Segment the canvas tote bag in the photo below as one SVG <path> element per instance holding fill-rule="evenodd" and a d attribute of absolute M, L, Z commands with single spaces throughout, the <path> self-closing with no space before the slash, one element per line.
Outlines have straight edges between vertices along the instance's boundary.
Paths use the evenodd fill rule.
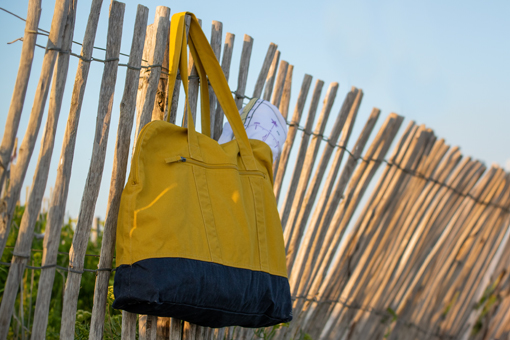
<path fill-rule="evenodd" d="M 152 121 L 141 130 L 136 145 L 128 180 L 122 195 L 117 230 L 116 256 L 117 266 L 114 285 L 115 300 L 112 307 L 135 313 L 179 318 L 202 326 L 220 327 L 237 325 L 247 327 L 262 327 L 290 321 L 292 317 L 290 292 L 287 274 L 282 230 L 273 190 L 272 157 L 269 146 L 261 141 L 248 139 L 231 93 L 220 66 L 195 16 L 191 13 L 179 13 L 172 16 L 170 38 L 170 74 L 168 78 L 168 91 L 170 104 L 178 68 L 182 75 L 187 75 L 187 49 L 184 19 L 186 14 L 192 16 L 188 43 L 200 77 L 201 87 L 202 133 L 196 133 L 187 98 L 187 80 L 184 76 L 183 86 L 186 93 L 188 128 L 180 127 L 165 121 Z M 210 138 L 208 79 L 214 90 L 236 138 L 222 145 Z"/>

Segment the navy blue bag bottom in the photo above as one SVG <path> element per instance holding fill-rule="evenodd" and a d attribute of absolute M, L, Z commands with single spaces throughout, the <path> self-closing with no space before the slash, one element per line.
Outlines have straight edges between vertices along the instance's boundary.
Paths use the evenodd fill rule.
<path fill-rule="evenodd" d="M 287 278 L 262 272 L 243 269 L 202 261 L 180 258 L 153 258 L 136 262 L 132 265 L 122 265 L 117 268 L 114 281 L 114 296 L 113 308 L 125 310 L 132 313 L 154 315 L 164 317 L 174 317 L 200 326 L 215 327 L 239 326 L 246 327 L 264 327 L 292 321 L 292 307 L 289 284 Z"/>

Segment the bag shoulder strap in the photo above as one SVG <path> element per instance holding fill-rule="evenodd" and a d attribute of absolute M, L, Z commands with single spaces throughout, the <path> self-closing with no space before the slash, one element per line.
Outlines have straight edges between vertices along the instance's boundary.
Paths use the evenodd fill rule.
<path fill-rule="evenodd" d="M 187 59 L 186 47 L 185 24 L 185 15 L 189 14 L 191 18 L 188 43 L 190 46 L 190 51 L 197 66 L 197 70 L 201 79 L 201 93 L 205 93 L 204 89 L 207 87 L 207 81 L 208 79 L 226 116 L 231 126 L 238 144 L 242 160 L 247 170 L 257 170 L 256 162 L 242 121 L 222 70 L 211 47 L 200 26 L 197 19 L 194 14 L 187 12 L 173 14 L 171 25 L 169 54 L 170 58 L 169 62 L 168 93 L 169 103 L 171 103 L 178 67 L 182 75 L 183 85 L 187 92 L 187 69 L 182 61 Z M 190 153 L 197 151 L 195 148 L 199 148 L 195 128 L 188 108 L 188 139 L 190 143 Z M 202 100 L 209 99 L 207 90 L 207 94 L 203 94 Z M 208 112 L 208 104 L 207 107 L 202 113 Z"/>

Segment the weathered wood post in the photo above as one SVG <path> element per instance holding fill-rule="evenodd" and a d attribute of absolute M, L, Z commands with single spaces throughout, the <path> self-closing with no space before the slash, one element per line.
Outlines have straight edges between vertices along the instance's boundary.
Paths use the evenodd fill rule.
<path fill-rule="evenodd" d="M 62 46 L 63 32 L 68 12 L 68 0 L 56 1 L 52 24 L 38 88 L 34 102 L 28 127 L 20 149 L 20 158 L 11 175 L 11 181 L 7 197 L 2 203 L 3 209 L 0 224 L 1 237 L 0 253 L 3 253 L 13 211 L 19 196 L 20 191 L 35 144 L 40 126 L 55 62 L 58 52 Z M 24 218 L 23 229 L 19 234 L 15 247 L 0 309 L 0 339 L 6 339 L 17 293 L 27 262 L 30 257 L 30 251 L 33 235 L 33 227 L 39 211 L 42 198 L 41 187 L 45 187 L 54 138 L 54 132 L 60 109 L 62 84 L 58 84 L 53 91 L 55 101 L 52 112 L 52 117 L 48 117 L 48 129 L 43 146 L 38 164 L 40 178 L 35 177 L 32 191 L 29 199 L 32 213 Z M 58 80 L 62 82 L 62 72 L 67 73 L 67 63 L 63 60 L 57 76 Z M 72 37 L 72 27 L 68 37 Z M 74 18 L 71 23 L 74 27 Z"/>
<path fill-rule="evenodd" d="M 112 264 L 115 246 L 118 213 L 120 206 L 120 200 L 126 178 L 127 165 L 129 154 L 130 140 L 136 105 L 136 94 L 138 90 L 138 83 L 149 10 L 146 6 L 138 5 L 128 65 L 123 96 L 120 106 L 120 114 L 114 158 L 114 164 L 110 186 L 110 191 L 101 249 L 101 254 L 98 268 L 105 270 L 97 272 L 89 340 L 102 339 L 109 281 L 111 273 Z"/>
<path fill-rule="evenodd" d="M 30 0 L 28 4 L 27 16 L 19 67 L 15 85 L 7 117 L 6 125 L 4 130 L 4 134 L 0 146 L 0 188 L 2 188 L 6 179 L 6 173 L 10 163 L 10 159 L 12 154 L 17 132 L 24 103 L 34 55 L 34 51 L 37 38 L 37 33 L 41 10 L 41 0 Z"/>
<path fill-rule="evenodd" d="M 61 48 L 63 37 L 63 33 L 66 17 L 68 0 L 59 0 L 55 6 L 54 14 L 40 76 L 26 132 L 21 143 L 17 162 L 10 172 L 10 178 L 9 189 L 6 195 L 0 203 L 0 254 L 3 254 L 4 249 L 10 228 L 10 223 L 15 206 L 18 200 L 23 183 L 35 145 L 40 126 L 48 94 L 54 67 L 58 52 Z M 10 129 L 5 133 L 17 135 Z M 18 108 L 12 108 L 17 110 L 22 108 L 18 100 Z M 31 34 L 30 40 L 35 39 L 35 34 Z M 33 14 L 32 20 L 40 14 Z M 9 158 L 12 151 L 11 148 L 8 153 Z M 40 10 L 34 7 L 34 11 L 38 12 Z M 40 8 L 39 3 L 34 4 Z M 14 111 L 12 115 L 18 115 Z M 6 136 L 7 140 L 12 137 Z M 31 26 L 35 23 L 31 21 Z M 28 74 L 23 76 L 28 78 Z"/>
<path fill-rule="evenodd" d="M 113 102 L 113 98 L 117 74 L 124 15 L 125 4 L 113 0 L 111 4 L 107 40 L 107 49 L 105 59 L 105 66 L 101 86 L 96 125 L 96 129 L 90 166 L 84 191 L 72 246 L 69 257 L 69 265 L 62 312 L 62 324 L 60 334 L 61 339 L 68 339 L 74 337 L 77 303 L 81 278 L 83 272 L 84 258 L 87 246 L 92 221 L 103 171 Z"/>
<path fill-rule="evenodd" d="M 57 177 L 52 196 L 44 238 L 44 244 L 42 264 L 43 268 L 40 275 L 33 327 L 32 328 L 32 339 L 43 339 L 45 334 L 48 320 L 48 314 L 55 273 L 55 266 L 56 262 L 62 224 L 67 200 L 74 150 L 79 119 L 85 89 L 87 82 L 93 48 L 101 6 L 103 0 L 94 0 L 91 5 L 91 9 L 84 38 L 72 94 L 72 103 L 69 114 L 60 157 L 60 163 L 57 169 Z"/>
<path fill-rule="evenodd" d="M 242 108 L 246 87 L 251 56 L 253 45 L 253 39 L 250 35 L 245 34 L 239 69 L 238 80 L 238 85 L 237 85 L 235 101 L 238 109 Z"/>

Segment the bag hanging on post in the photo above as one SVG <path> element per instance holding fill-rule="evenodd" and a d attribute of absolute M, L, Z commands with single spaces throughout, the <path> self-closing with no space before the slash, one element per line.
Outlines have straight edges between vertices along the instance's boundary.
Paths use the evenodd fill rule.
<path fill-rule="evenodd" d="M 188 87 L 187 76 L 182 77 L 186 97 L 188 128 L 180 127 L 165 121 L 152 121 L 141 130 L 135 148 L 128 181 L 122 195 L 118 219 L 116 253 L 117 267 L 114 286 L 115 300 L 112 307 L 135 313 L 179 318 L 201 326 L 220 327 L 236 325 L 246 327 L 263 327 L 290 321 L 292 308 L 287 272 L 282 230 L 273 190 L 272 157 L 270 147 L 260 140 L 249 140 L 222 70 L 195 16 L 190 13 L 177 13 L 171 19 L 168 89 L 169 104 L 173 93 L 178 66 L 182 75 L 187 75 L 187 59 L 185 14 L 192 16 L 188 42 L 201 82 L 202 129 L 205 133 L 196 133 L 187 98 Z M 235 139 L 222 145 L 210 138 L 209 102 L 208 79 L 232 128 Z"/>

